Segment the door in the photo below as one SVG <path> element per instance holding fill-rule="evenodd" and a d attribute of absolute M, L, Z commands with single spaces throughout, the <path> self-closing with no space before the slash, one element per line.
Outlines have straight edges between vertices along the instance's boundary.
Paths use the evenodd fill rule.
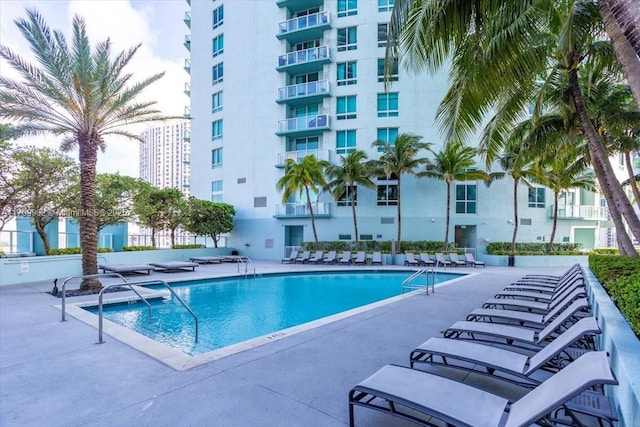
<path fill-rule="evenodd" d="M 284 257 L 290 256 L 291 250 L 295 248 L 298 248 L 302 245 L 304 236 L 304 226 L 299 225 L 292 226 L 288 225 L 284 227 L 285 236 L 284 237 L 285 246 L 284 249 Z"/>
<path fill-rule="evenodd" d="M 455 241 L 456 247 L 461 248 L 476 248 L 476 225 L 455 225 Z"/>

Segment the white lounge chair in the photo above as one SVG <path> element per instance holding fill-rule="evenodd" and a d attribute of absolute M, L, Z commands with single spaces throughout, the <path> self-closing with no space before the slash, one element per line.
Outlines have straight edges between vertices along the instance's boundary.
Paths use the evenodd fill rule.
<path fill-rule="evenodd" d="M 382 263 L 381 252 L 373 252 L 371 262 L 372 265 L 382 265 Z"/>
<path fill-rule="evenodd" d="M 485 267 L 485 262 L 481 261 L 477 261 L 472 253 L 465 253 L 465 258 L 467 266 L 468 265 L 473 265 L 475 269 L 475 267 L 480 266 Z"/>
<path fill-rule="evenodd" d="M 342 255 L 341 256 L 338 261 L 339 264 L 351 264 L 352 262 L 352 256 L 350 251 L 343 251 Z"/>
<path fill-rule="evenodd" d="M 459 257 L 457 253 L 450 253 L 449 256 L 449 260 L 453 267 L 454 266 L 459 267 L 461 266 L 466 267 L 466 261 L 462 261 Z"/>
<path fill-rule="evenodd" d="M 296 258 L 295 262 L 298 263 L 306 263 L 309 261 L 310 257 L 310 251 L 304 251 Z"/>
<path fill-rule="evenodd" d="M 319 250 L 321 251 L 314 251 L 316 252 L 312 255 L 311 256 L 308 261 L 310 263 L 318 263 L 323 261 L 323 251 Z"/>
<path fill-rule="evenodd" d="M 354 264 L 357 265 L 366 265 L 366 255 L 365 251 L 358 251 L 356 255 L 356 257 L 353 261 Z"/>
<path fill-rule="evenodd" d="M 327 255 L 323 260 L 323 263 L 326 264 L 332 264 L 337 262 L 337 256 L 336 251 L 329 251 Z"/>
<path fill-rule="evenodd" d="M 405 253 L 405 258 L 404 265 L 412 266 L 416 266 L 419 265 L 419 261 L 415 259 L 415 255 L 413 253 L 409 252 Z"/>
<path fill-rule="evenodd" d="M 446 268 L 446 267 L 451 265 L 451 262 L 445 259 L 445 257 L 443 253 L 437 253 L 435 254 L 436 258 L 436 267 L 441 266 Z"/>
<path fill-rule="evenodd" d="M 421 265 L 428 266 L 435 266 L 435 261 L 431 259 L 428 253 L 420 253 L 419 258 L 420 258 L 419 261 Z"/>
<path fill-rule="evenodd" d="M 298 256 L 298 251 L 297 249 L 293 249 L 291 252 L 289 257 L 282 258 L 282 263 L 294 263 Z"/>

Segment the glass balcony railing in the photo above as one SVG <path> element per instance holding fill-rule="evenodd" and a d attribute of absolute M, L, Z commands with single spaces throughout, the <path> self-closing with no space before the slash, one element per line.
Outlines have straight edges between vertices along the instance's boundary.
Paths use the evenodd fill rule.
<path fill-rule="evenodd" d="M 330 59 L 330 51 L 328 46 L 321 46 L 319 47 L 289 52 L 278 57 L 278 67 L 285 67 L 295 65 L 308 63 L 317 61 L 328 60 Z"/>
<path fill-rule="evenodd" d="M 325 114 L 319 115 L 296 117 L 279 121 L 278 133 L 283 133 L 301 131 L 319 129 L 329 129 L 329 116 Z"/>
<path fill-rule="evenodd" d="M 604 207 L 589 205 L 558 205 L 558 219 L 571 219 L 594 220 L 608 220 L 608 209 Z M 548 217 L 553 219 L 554 209 L 554 205 L 550 205 L 548 212 Z"/>
<path fill-rule="evenodd" d="M 183 45 L 184 45 L 186 49 L 190 51 L 191 45 L 191 40 L 190 35 L 185 35 L 185 39 Z"/>
<path fill-rule="evenodd" d="M 184 61 L 184 67 L 183 65 L 184 70 L 188 73 L 190 73 L 191 68 L 191 64 L 190 59 L 186 58 Z"/>
<path fill-rule="evenodd" d="M 184 91 L 185 95 L 190 96 L 191 90 L 190 84 L 189 82 L 185 82 L 183 93 Z"/>
<path fill-rule="evenodd" d="M 188 28 L 191 28 L 191 15 L 189 11 L 187 11 L 186 10 L 185 15 L 183 20 L 185 24 L 186 24 Z"/>
<path fill-rule="evenodd" d="M 276 205 L 276 210 L 275 217 L 309 217 L 310 213 L 309 208 L 306 203 L 295 202 L 293 203 L 280 204 Z M 314 217 L 327 217 L 331 215 L 331 211 L 330 210 L 331 204 L 327 202 L 312 202 L 311 206 L 313 210 Z"/>
<path fill-rule="evenodd" d="M 284 167 L 286 161 L 290 159 L 298 162 L 302 160 L 305 156 L 311 155 L 315 156 L 319 160 L 330 161 L 330 151 L 327 149 L 311 149 L 307 150 L 301 150 L 278 153 L 278 156 L 276 164 L 277 167 Z"/>
<path fill-rule="evenodd" d="M 326 96 L 330 95 L 330 86 L 328 80 L 321 80 L 312 82 L 304 83 L 283 87 L 278 89 L 278 102 L 284 102 L 304 97 L 321 96 Z"/>
<path fill-rule="evenodd" d="M 290 19 L 279 24 L 279 34 L 285 34 L 302 30 L 325 26 L 329 24 L 329 12 L 319 12 L 314 14 L 306 15 Z"/>

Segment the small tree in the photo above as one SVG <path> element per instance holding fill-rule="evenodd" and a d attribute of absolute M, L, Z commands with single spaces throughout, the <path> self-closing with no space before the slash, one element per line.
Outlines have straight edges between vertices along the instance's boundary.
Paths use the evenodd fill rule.
<path fill-rule="evenodd" d="M 140 224 L 151 229 L 152 246 L 156 246 L 155 234 L 160 230 L 169 229 L 175 215 L 177 201 L 182 199 L 182 194 L 179 190 L 172 188 L 159 189 L 150 186 L 146 189 L 134 197 L 134 211 L 138 217 L 138 220 Z M 172 237 L 172 245 L 173 243 L 173 235 Z"/>
<path fill-rule="evenodd" d="M 222 234 L 231 232 L 233 229 L 233 220 L 235 213 L 234 206 L 224 203 L 217 203 L 205 200 L 198 199 L 194 197 L 190 197 L 187 203 L 187 207 L 184 219 L 184 227 L 186 231 L 199 235 L 211 236 L 216 248 L 218 247 L 218 243 L 221 238 Z"/>

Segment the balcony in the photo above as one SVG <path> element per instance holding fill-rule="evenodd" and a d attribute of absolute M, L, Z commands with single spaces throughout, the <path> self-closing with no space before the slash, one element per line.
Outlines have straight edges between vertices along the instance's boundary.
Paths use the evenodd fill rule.
<path fill-rule="evenodd" d="M 185 132 L 183 136 L 183 141 L 188 142 L 190 142 L 191 139 L 190 134 L 191 136 L 190 132 Z"/>
<path fill-rule="evenodd" d="M 558 219 L 561 220 L 567 219 L 572 220 L 582 220 L 605 221 L 608 219 L 608 211 L 606 207 L 595 206 L 591 205 L 558 205 Z M 548 207 L 548 217 L 553 219 L 554 209 L 554 204 Z"/>
<path fill-rule="evenodd" d="M 185 40 L 183 44 L 188 51 L 190 51 L 191 42 L 190 35 L 185 35 Z"/>
<path fill-rule="evenodd" d="M 191 110 L 189 106 L 185 106 L 184 109 L 183 117 L 186 118 L 190 119 L 191 117 Z"/>
<path fill-rule="evenodd" d="M 276 135 L 281 136 L 299 137 L 311 135 L 318 135 L 327 130 L 330 130 L 330 120 L 329 116 L 325 114 L 317 115 L 291 118 L 279 121 Z"/>
<path fill-rule="evenodd" d="M 279 31 L 276 37 L 280 40 L 285 39 L 291 44 L 299 43 L 305 40 L 320 39 L 326 29 L 330 29 L 330 16 L 328 12 L 321 12 L 313 14 L 297 17 L 290 19 L 279 24 Z"/>
<path fill-rule="evenodd" d="M 290 151 L 282 153 L 278 153 L 278 156 L 276 164 L 276 168 L 284 168 L 286 161 L 290 159 L 296 162 L 301 161 L 305 157 L 309 155 L 313 155 L 319 160 L 330 161 L 330 151 L 327 149 L 313 149 L 309 150 Z"/>
<path fill-rule="evenodd" d="M 289 52 L 278 57 L 278 66 L 275 68 L 279 71 L 285 71 L 289 73 L 296 74 L 318 71 L 322 70 L 322 65 L 331 61 L 329 46 L 322 46 L 303 50 Z"/>
<path fill-rule="evenodd" d="M 183 20 L 187 27 L 190 28 L 191 28 L 191 19 L 190 12 L 186 11 L 185 14 L 184 18 Z"/>
<path fill-rule="evenodd" d="M 190 74 L 191 68 L 191 64 L 190 59 L 186 58 L 184 62 L 184 66 L 183 67 L 186 72 Z"/>
<path fill-rule="evenodd" d="M 276 205 L 276 212 L 274 217 L 282 219 L 289 218 L 310 218 L 310 213 L 306 203 L 295 202 L 293 203 L 280 204 Z M 327 218 L 331 217 L 331 203 L 325 202 L 315 202 L 311 203 L 313 211 L 314 218 Z"/>
<path fill-rule="evenodd" d="M 321 102 L 322 98 L 330 96 L 330 85 L 328 80 L 320 80 L 322 81 L 317 81 L 287 86 L 278 89 L 278 97 L 276 102 L 280 104 L 297 105 Z"/>
<path fill-rule="evenodd" d="M 191 91 L 190 88 L 190 84 L 189 82 L 185 82 L 183 93 L 184 91 L 185 95 L 190 96 Z"/>
<path fill-rule="evenodd" d="M 324 0 L 277 0 L 276 5 L 280 8 L 287 8 L 291 12 L 296 12 L 320 6 L 323 4 Z"/>

